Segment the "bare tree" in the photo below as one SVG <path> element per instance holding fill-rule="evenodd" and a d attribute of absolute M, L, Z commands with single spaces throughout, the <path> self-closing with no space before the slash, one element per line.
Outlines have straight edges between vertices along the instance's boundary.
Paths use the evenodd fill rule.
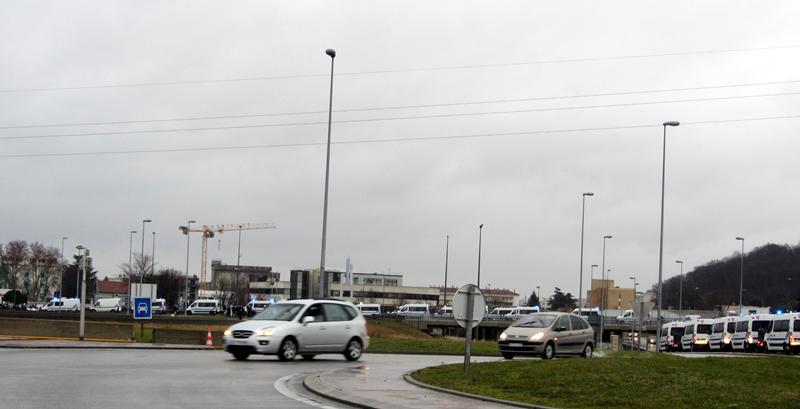
<path fill-rule="evenodd" d="M 26 241 L 16 240 L 8 243 L 6 247 L 6 254 L 5 258 L 11 266 L 11 270 L 8 275 L 9 286 L 16 291 L 20 285 L 20 268 L 24 263 L 28 255 L 28 245 Z"/>
<path fill-rule="evenodd" d="M 155 283 L 155 275 L 152 270 L 153 263 L 152 262 L 152 257 L 146 254 L 134 253 L 132 266 L 127 263 L 120 264 L 120 268 L 127 278 L 129 276 L 134 284 L 141 281 L 147 283 Z M 144 280 L 141 280 L 141 275 L 144 271 Z"/>

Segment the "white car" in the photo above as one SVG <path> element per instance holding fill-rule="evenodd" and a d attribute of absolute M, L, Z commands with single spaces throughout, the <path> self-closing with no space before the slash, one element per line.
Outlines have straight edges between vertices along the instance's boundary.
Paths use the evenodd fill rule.
<path fill-rule="evenodd" d="M 280 360 L 287 361 L 292 360 L 298 355 L 309 360 L 322 353 L 342 353 L 348 361 L 356 361 L 369 344 L 366 320 L 351 303 L 333 300 L 284 300 L 273 304 L 249 320 L 233 325 L 225 331 L 223 340 L 225 351 L 230 353 L 238 360 L 245 360 L 252 354 L 277 355 Z"/>

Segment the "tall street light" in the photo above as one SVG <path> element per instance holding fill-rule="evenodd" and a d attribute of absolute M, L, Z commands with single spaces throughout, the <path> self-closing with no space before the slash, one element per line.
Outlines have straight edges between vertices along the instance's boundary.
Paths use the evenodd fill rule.
<path fill-rule="evenodd" d="M 637 282 L 635 277 L 629 277 L 633 282 L 633 291 L 634 289 L 632 304 L 632 311 L 634 312 L 634 316 L 632 321 L 631 334 L 631 350 L 633 350 L 633 345 L 636 320 L 637 314 L 635 314 L 636 292 Z M 644 312 L 640 311 L 640 315 Z M 638 346 L 637 344 L 637 349 L 639 349 Z"/>
<path fill-rule="evenodd" d="M 326 298 L 326 278 L 325 267 L 326 245 L 327 214 L 328 202 L 329 176 L 330 151 L 331 139 L 332 100 L 333 88 L 334 61 L 336 54 L 335 49 L 327 49 L 325 52 L 331 59 L 330 93 L 329 94 L 329 113 L 327 135 L 326 169 L 325 176 L 324 206 L 323 215 L 322 238 L 320 269 L 319 290 L 319 298 Z"/>
<path fill-rule="evenodd" d="M 155 250 L 156 232 L 152 232 L 152 244 L 151 263 L 151 274 L 155 274 L 154 266 L 155 254 Z"/>
<path fill-rule="evenodd" d="M 63 280 L 65 263 L 64 252 L 64 246 L 65 240 L 69 239 L 66 237 L 62 237 L 61 240 L 61 254 L 62 264 L 61 273 L 59 276 L 59 282 L 60 286 L 59 293 L 59 298 L 63 298 Z"/>
<path fill-rule="evenodd" d="M 596 264 L 592 264 L 591 266 L 590 275 L 590 286 L 592 293 L 592 298 L 594 298 L 593 280 L 594 270 L 597 266 L 598 267 L 600 266 Z M 587 300 L 587 304 L 589 301 L 590 300 Z"/>
<path fill-rule="evenodd" d="M 241 305 L 240 292 L 240 282 L 239 284 L 240 268 L 241 244 L 242 225 L 240 224 L 238 227 L 238 231 L 237 254 L 237 263 L 235 284 L 235 288 L 236 305 Z"/>
<path fill-rule="evenodd" d="M 145 224 L 153 221 L 149 219 L 145 219 L 142 223 L 142 237 L 141 254 L 140 252 L 142 259 L 142 269 L 140 279 L 140 284 L 143 284 L 143 279 L 146 267 L 145 263 L 144 254 L 145 231 Z M 140 285 L 139 292 L 141 292 L 141 287 Z"/>
<path fill-rule="evenodd" d="M 188 220 L 186 227 L 187 242 L 186 259 L 186 277 L 185 281 L 184 304 L 184 314 L 187 314 L 186 309 L 187 311 L 189 296 L 189 259 L 190 249 L 189 245 L 190 237 L 190 225 L 197 222 L 194 220 Z"/>
<path fill-rule="evenodd" d="M 610 235 L 604 235 L 603 238 L 602 265 L 601 274 L 601 278 L 603 286 L 601 290 L 601 303 L 600 310 L 601 308 L 600 321 L 600 337 L 598 341 L 598 345 L 602 345 L 603 340 L 604 322 L 604 318 L 606 307 L 606 295 L 607 287 L 605 275 L 606 240 L 614 237 Z"/>
<path fill-rule="evenodd" d="M 133 235 L 138 232 L 135 230 L 131 230 L 129 238 L 129 260 L 128 279 L 129 283 L 128 290 L 128 299 L 126 303 L 126 312 L 128 312 L 131 304 L 130 300 L 132 289 L 132 274 L 133 270 L 132 259 L 132 241 Z"/>
<path fill-rule="evenodd" d="M 541 311 L 542 301 L 540 295 L 540 286 L 537 285 L 536 288 L 536 292 L 537 300 Z"/>
<path fill-rule="evenodd" d="M 587 192 L 582 194 L 582 206 L 581 229 L 580 259 L 579 276 L 579 292 L 578 307 L 579 309 L 583 307 L 582 299 L 583 289 L 582 291 L 583 273 L 583 265 L 584 243 L 584 231 L 585 209 L 586 197 L 595 195 L 591 192 Z"/>
<path fill-rule="evenodd" d="M 447 235 L 446 238 L 446 248 L 445 267 L 444 290 L 444 301 L 443 305 L 447 307 L 447 288 L 448 272 L 449 250 L 449 235 Z"/>
<path fill-rule="evenodd" d="M 675 263 L 680 264 L 680 275 L 679 296 L 679 316 L 682 316 L 682 297 L 683 275 L 683 261 L 679 260 L 676 260 Z"/>
<path fill-rule="evenodd" d="M 479 224 L 479 244 L 478 259 L 477 280 L 477 286 L 479 290 L 480 288 L 480 282 L 481 260 L 481 254 L 482 234 L 482 230 L 483 224 Z"/>
<path fill-rule="evenodd" d="M 84 253 L 80 255 L 81 260 L 82 280 L 80 298 L 79 302 L 80 308 L 79 339 L 82 341 L 84 340 L 85 329 L 86 291 L 86 265 L 89 254 L 89 249 L 82 246 L 83 245 L 79 245 L 75 248 L 82 252 Z"/>
<path fill-rule="evenodd" d="M 664 207 L 665 185 L 665 169 L 666 147 L 666 130 L 667 126 L 676 127 L 681 124 L 677 121 L 668 121 L 663 123 L 663 137 L 662 160 L 662 170 L 660 226 L 659 257 L 658 282 L 657 295 L 658 306 L 657 311 L 657 335 L 656 339 L 660 339 L 661 335 L 662 316 L 662 288 L 663 266 L 663 243 L 664 221 Z"/>
<path fill-rule="evenodd" d="M 741 316 L 742 314 L 742 303 L 743 281 L 743 269 L 744 247 L 744 237 L 736 237 L 736 240 L 741 241 L 740 264 L 740 281 L 739 302 L 738 315 Z"/>

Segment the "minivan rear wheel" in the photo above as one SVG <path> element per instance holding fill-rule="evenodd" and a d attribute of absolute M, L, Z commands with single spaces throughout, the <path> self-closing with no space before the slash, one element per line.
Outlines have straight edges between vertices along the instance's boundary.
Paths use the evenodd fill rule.
<path fill-rule="evenodd" d="M 587 358 L 592 358 L 593 352 L 593 348 L 591 344 L 587 344 L 584 349 L 582 355 L 582 357 Z"/>
<path fill-rule="evenodd" d="M 345 358 L 349 361 L 354 361 L 359 359 L 362 353 L 362 346 L 361 341 L 356 338 L 352 338 L 348 343 L 344 353 Z"/>
<path fill-rule="evenodd" d="M 545 346 L 541 356 L 542 359 L 552 359 L 554 356 L 555 349 L 553 344 L 552 342 L 548 342 Z"/>

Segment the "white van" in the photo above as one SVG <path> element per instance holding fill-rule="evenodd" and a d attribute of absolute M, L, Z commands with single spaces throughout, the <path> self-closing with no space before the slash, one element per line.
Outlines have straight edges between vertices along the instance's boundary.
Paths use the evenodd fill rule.
<path fill-rule="evenodd" d="M 435 314 L 438 316 L 451 316 L 453 315 L 453 311 L 452 306 L 444 306 Z"/>
<path fill-rule="evenodd" d="M 59 299 L 53 300 L 47 303 L 42 309 L 44 311 L 80 311 L 80 300 L 76 298 L 65 298 L 63 299 Z"/>
<path fill-rule="evenodd" d="M 195 314 L 207 314 L 214 315 L 220 311 L 219 304 L 218 300 L 205 299 L 203 300 L 197 300 L 193 302 L 189 306 L 186 311 L 188 315 Z"/>
<path fill-rule="evenodd" d="M 518 306 L 512 310 L 512 311 L 505 315 L 505 317 L 510 318 L 517 319 L 521 316 L 540 312 L 539 306 L 530 307 L 526 307 Z"/>
<path fill-rule="evenodd" d="M 596 307 L 592 308 L 582 308 L 578 309 L 578 308 L 573 309 L 572 313 L 578 315 L 582 316 L 588 319 L 590 317 L 599 317 L 601 313 L 600 309 L 599 307 Z"/>
<path fill-rule="evenodd" d="M 401 306 L 396 310 L 393 313 L 400 316 L 409 317 L 421 317 L 426 316 L 430 314 L 430 309 L 429 305 L 425 304 L 407 304 Z"/>
<path fill-rule="evenodd" d="M 361 312 L 364 317 L 376 316 L 381 314 L 381 308 L 379 304 L 368 304 L 360 303 L 357 305 L 355 305 L 356 309 Z"/>
<path fill-rule="evenodd" d="M 677 321 L 667 323 L 662 326 L 661 337 L 658 341 L 658 347 L 659 351 L 669 352 L 682 350 L 681 342 L 685 331 L 685 322 Z"/>
<path fill-rule="evenodd" d="M 269 306 L 273 303 L 267 300 L 252 300 L 246 305 L 249 306 L 253 314 L 259 313 L 260 312 L 269 307 Z"/>
<path fill-rule="evenodd" d="M 773 320 L 773 316 L 766 314 L 755 314 L 738 317 L 732 344 L 734 351 L 743 351 L 747 352 L 765 350 L 766 345 L 765 338 L 766 334 L 770 332 Z"/>
<path fill-rule="evenodd" d="M 489 318 L 504 318 L 507 314 L 511 313 L 514 309 L 513 307 L 500 307 L 498 308 L 494 308 L 489 314 Z"/>
<path fill-rule="evenodd" d="M 102 312 L 120 312 L 122 309 L 122 300 L 119 298 L 105 298 L 96 300 L 94 304 L 90 308 L 91 311 Z"/>
<path fill-rule="evenodd" d="M 771 330 L 767 335 L 766 340 L 767 351 L 782 351 L 788 353 L 797 353 L 800 349 L 800 313 L 789 313 L 775 316 Z"/>
<path fill-rule="evenodd" d="M 713 320 L 714 324 L 713 325 L 712 332 L 709 343 L 709 351 L 727 351 L 731 350 L 733 336 L 735 332 L 735 328 L 737 319 L 736 317 L 721 317 Z"/>
<path fill-rule="evenodd" d="M 154 314 L 163 314 L 167 312 L 166 301 L 164 298 L 158 298 L 154 300 L 153 300 L 151 304 L 151 312 Z"/>
<path fill-rule="evenodd" d="M 714 321 L 713 319 L 701 319 L 685 322 L 685 330 L 681 340 L 681 346 L 684 351 L 694 351 L 702 349 L 708 349 Z"/>
<path fill-rule="evenodd" d="M 629 310 L 622 311 L 624 312 L 620 315 L 616 317 L 616 322 L 619 324 L 630 324 L 635 322 L 638 321 L 636 315 L 632 309 L 627 309 Z"/>

